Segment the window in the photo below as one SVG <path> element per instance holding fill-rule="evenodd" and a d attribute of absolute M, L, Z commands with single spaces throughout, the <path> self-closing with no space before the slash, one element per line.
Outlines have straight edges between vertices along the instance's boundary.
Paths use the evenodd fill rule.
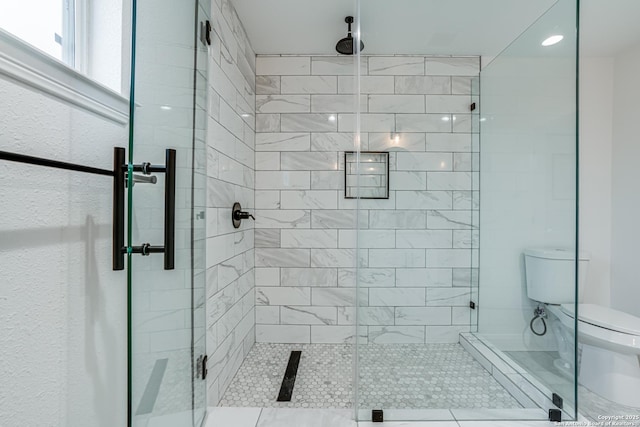
<path fill-rule="evenodd" d="M 76 104 L 83 103 L 88 99 L 97 107 L 102 103 L 106 109 L 114 111 L 121 115 L 126 113 L 127 107 L 123 94 L 127 94 L 129 43 L 129 0 L 0 0 L 0 72 L 53 95 L 58 95 L 66 101 Z"/>

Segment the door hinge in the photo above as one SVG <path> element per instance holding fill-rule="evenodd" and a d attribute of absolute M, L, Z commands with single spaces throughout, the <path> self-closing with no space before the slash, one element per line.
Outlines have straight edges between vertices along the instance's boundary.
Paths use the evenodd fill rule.
<path fill-rule="evenodd" d="M 549 421 L 556 422 L 561 422 L 562 420 L 562 411 L 558 409 L 549 409 Z"/>
<path fill-rule="evenodd" d="M 475 309 L 476 307 L 476 303 L 474 301 L 470 301 L 470 304 L 469 305 L 471 309 Z"/>
<path fill-rule="evenodd" d="M 380 423 L 384 422 L 384 419 L 383 410 L 374 410 L 376 409 L 372 410 L 372 422 L 377 423 L 379 422 Z"/>
<path fill-rule="evenodd" d="M 563 398 L 557 394 L 553 392 L 552 397 L 552 401 L 554 405 L 561 409 L 563 408 Z"/>
<path fill-rule="evenodd" d="M 205 44 L 208 46 L 212 45 L 211 44 L 211 34 L 212 28 L 211 24 L 209 20 L 200 23 L 201 31 L 201 36 L 200 38 L 203 44 Z"/>
<path fill-rule="evenodd" d="M 201 355 L 198 359 L 198 373 L 200 377 L 202 380 L 206 380 L 208 372 L 207 365 L 208 360 L 208 356 L 206 355 Z"/>
<path fill-rule="evenodd" d="M 471 103 L 470 107 L 470 111 L 475 111 L 476 109 L 476 103 L 474 102 L 472 103 Z"/>

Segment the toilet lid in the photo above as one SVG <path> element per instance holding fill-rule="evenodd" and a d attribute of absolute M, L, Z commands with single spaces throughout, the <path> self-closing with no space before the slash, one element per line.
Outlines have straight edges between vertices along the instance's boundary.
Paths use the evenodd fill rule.
<path fill-rule="evenodd" d="M 634 316 L 620 311 L 594 304 L 579 304 L 578 310 L 579 316 L 579 320 L 593 325 L 605 328 L 610 330 L 633 335 L 640 335 L 640 318 Z M 574 304 L 562 304 L 562 311 L 573 318 L 575 317 Z"/>

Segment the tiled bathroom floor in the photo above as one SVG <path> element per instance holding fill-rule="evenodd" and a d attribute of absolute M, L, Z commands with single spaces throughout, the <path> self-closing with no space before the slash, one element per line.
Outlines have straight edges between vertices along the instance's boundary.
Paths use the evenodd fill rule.
<path fill-rule="evenodd" d="M 458 344 L 392 344 L 388 345 L 361 345 L 359 367 L 362 376 L 359 393 L 362 408 L 405 409 L 514 409 L 522 407 L 479 363 Z M 258 344 L 252 349 L 223 397 L 219 406 L 281 408 L 353 408 L 352 394 L 353 348 L 349 345 L 327 344 Z M 302 355 L 291 402 L 275 402 L 291 350 L 302 350 Z"/>

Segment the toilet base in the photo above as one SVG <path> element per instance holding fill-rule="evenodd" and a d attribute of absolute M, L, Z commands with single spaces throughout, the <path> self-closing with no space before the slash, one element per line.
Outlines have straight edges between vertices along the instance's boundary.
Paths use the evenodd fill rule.
<path fill-rule="evenodd" d="M 584 344 L 583 345 L 579 376 L 579 383 L 595 393 L 609 400 L 623 405 L 640 408 L 640 365 L 638 355 L 634 354 L 623 354 L 602 348 Z"/>

